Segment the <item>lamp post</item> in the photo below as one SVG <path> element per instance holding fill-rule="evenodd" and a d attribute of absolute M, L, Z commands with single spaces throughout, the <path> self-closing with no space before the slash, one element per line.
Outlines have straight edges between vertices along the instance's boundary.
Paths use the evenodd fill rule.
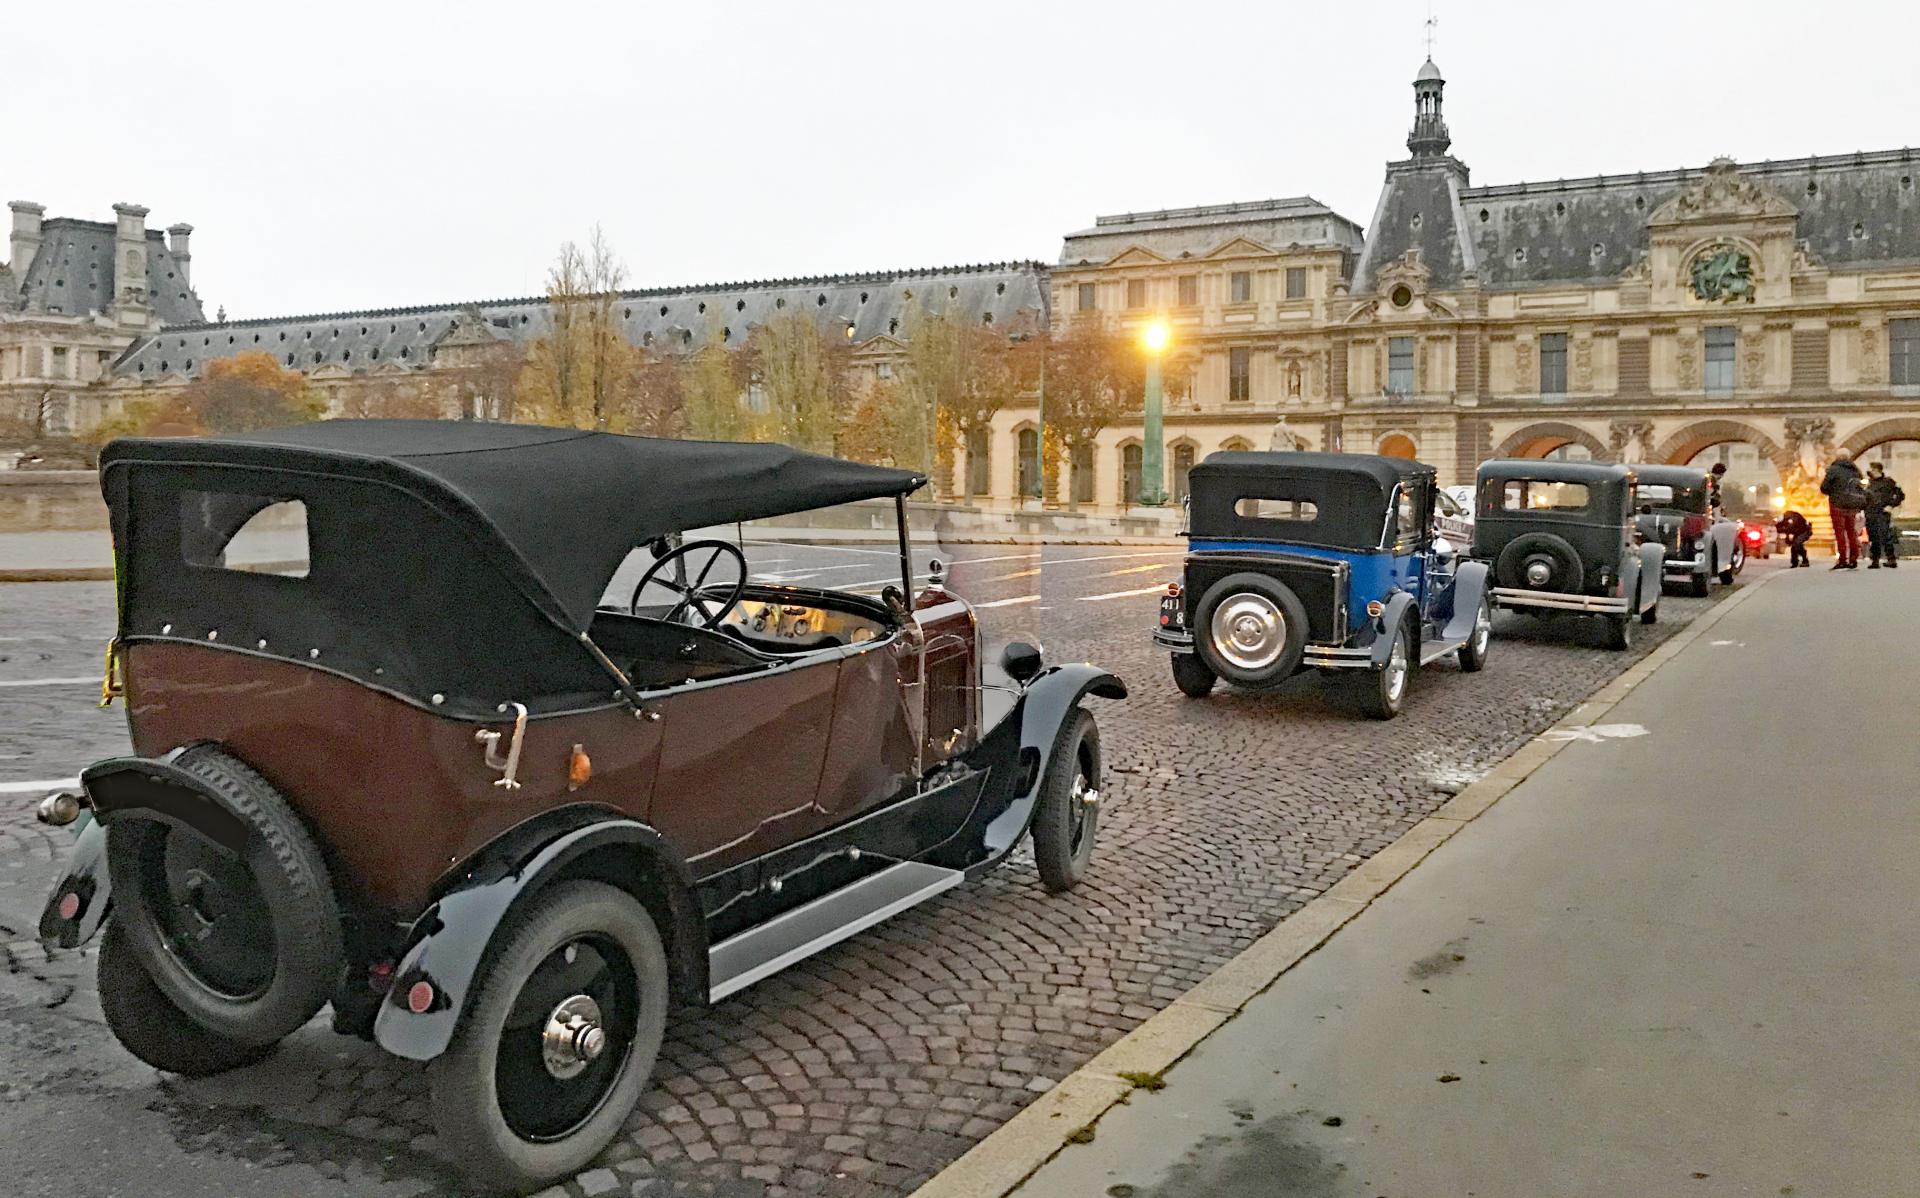
<path fill-rule="evenodd" d="M 1142 479 L 1139 501 L 1142 506 L 1155 507 L 1164 506 L 1167 501 L 1164 478 L 1163 392 L 1161 358 L 1170 338 L 1170 331 L 1164 320 L 1156 319 L 1142 333 L 1142 346 L 1147 356 L 1147 364 L 1144 393 L 1144 442 L 1142 458 Z"/>

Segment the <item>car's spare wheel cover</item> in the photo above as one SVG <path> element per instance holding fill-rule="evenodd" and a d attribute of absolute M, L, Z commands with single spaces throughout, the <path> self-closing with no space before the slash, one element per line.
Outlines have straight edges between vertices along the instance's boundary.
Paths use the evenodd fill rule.
<path fill-rule="evenodd" d="M 1579 555 L 1566 540 L 1554 534 L 1536 532 L 1517 537 L 1502 550 L 1496 564 L 1496 574 L 1501 586 L 1535 591 L 1568 592 L 1579 590 L 1583 578 Z"/>
<path fill-rule="evenodd" d="M 1195 608 L 1194 643 L 1201 660 L 1219 677 L 1241 686 L 1269 686 L 1285 680 L 1299 667 L 1307 635 L 1306 611 L 1297 596 L 1282 582 L 1254 572 L 1240 572 L 1226 576 L 1208 588 Z"/>
<path fill-rule="evenodd" d="M 245 829 L 237 850 L 172 819 L 162 819 L 137 807 L 117 809 L 108 816 L 108 862 L 115 900 L 113 917 L 159 988 L 197 1024 L 242 1044 L 271 1044 L 306 1023 L 330 997 L 344 968 L 341 923 L 325 861 L 312 836 L 284 798 L 254 770 L 217 747 L 202 745 L 187 749 L 173 763 L 195 779 L 199 796 Z"/>

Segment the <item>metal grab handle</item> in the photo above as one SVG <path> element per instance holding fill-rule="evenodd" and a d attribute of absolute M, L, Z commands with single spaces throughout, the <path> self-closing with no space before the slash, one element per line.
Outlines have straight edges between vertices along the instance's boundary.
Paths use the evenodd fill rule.
<path fill-rule="evenodd" d="M 511 710 L 515 715 L 512 736 L 506 756 L 502 759 L 498 753 L 498 743 L 503 733 L 485 729 L 476 731 L 475 739 L 484 745 L 484 761 L 488 767 L 502 772 L 504 776 L 494 782 L 495 786 L 510 790 L 521 788 L 516 776 L 528 714 L 525 705 L 515 702 L 500 705 L 497 710 L 503 714 Z"/>

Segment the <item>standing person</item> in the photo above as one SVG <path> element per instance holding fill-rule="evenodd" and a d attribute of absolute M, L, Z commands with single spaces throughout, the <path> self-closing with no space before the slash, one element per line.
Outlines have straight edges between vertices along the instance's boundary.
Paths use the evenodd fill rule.
<path fill-rule="evenodd" d="M 1806 548 L 1813 528 L 1807 518 L 1796 510 L 1789 509 L 1785 511 L 1775 526 L 1778 532 L 1789 540 L 1790 568 L 1809 567 L 1810 563 Z"/>
<path fill-rule="evenodd" d="M 1866 507 L 1867 497 L 1860 470 L 1849 451 L 1842 449 L 1828 468 L 1820 485 L 1820 492 L 1829 499 L 1829 513 L 1834 529 L 1837 559 L 1832 569 L 1856 569 L 1858 565 L 1859 547 L 1858 513 Z"/>
<path fill-rule="evenodd" d="M 1716 512 L 1724 513 L 1724 502 L 1723 485 L 1727 467 L 1725 462 L 1716 462 L 1709 470 L 1709 504 L 1711 509 Z"/>
<path fill-rule="evenodd" d="M 1875 461 L 1870 464 L 1866 490 L 1865 522 L 1869 541 L 1870 569 L 1880 569 L 1883 557 L 1888 568 L 1897 568 L 1896 537 L 1892 527 L 1892 510 L 1904 502 L 1904 493 L 1895 480 L 1886 474 L 1883 461 Z"/>

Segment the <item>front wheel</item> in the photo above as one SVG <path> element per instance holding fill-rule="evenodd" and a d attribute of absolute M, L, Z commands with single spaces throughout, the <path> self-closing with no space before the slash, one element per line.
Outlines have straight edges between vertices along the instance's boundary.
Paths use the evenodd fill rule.
<path fill-rule="evenodd" d="M 1689 593 L 1691 597 L 1704 598 L 1710 594 L 1710 577 L 1708 571 L 1698 571 L 1690 574 Z"/>
<path fill-rule="evenodd" d="M 1483 598 L 1472 632 L 1467 641 L 1458 652 L 1458 658 L 1461 669 L 1466 672 L 1477 672 L 1483 669 L 1486 663 L 1492 631 L 1492 608 L 1489 600 Z"/>
<path fill-rule="evenodd" d="M 1171 656 L 1172 674 L 1177 687 L 1184 695 L 1193 698 L 1202 698 L 1210 693 L 1218 678 L 1197 655 L 1186 653 L 1176 653 Z"/>
<path fill-rule="evenodd" d="M 579 1171 L 607 1146 L 631 1112 L 651 1075 L 663 1035 L 669 1000 L 668 965 L 660 934 L 645 907 L 626 892 L 599 881 L 559 882 L 537 894 L 496 943 L 449 1048 L 429 1068 L 434 1125 L 440 1139 L 471 1180 L 488 1189 L 526 1191 Z"/>
<path fill-rule="evenodd" d="M 1640 622 L 1644 625 L 1653 625 L 1657 623 L 1658 617 L 1658 606 L 1657 602 L 1644 608 L 1639 615 Z"/>
<path fill-rule="evenodd" d="M 1735 578 L 1745 566 L 1745 550 L 1737 538 L 1732 555 L 1731 565 L 1726 569 L 1720 572 L 1719 577 L 1721 584 L 1730 586 L 1734 584 Z"/>
<path fill-rule="evenodd" d="M 129 943 L 126 928 L 117 921 L 110 921 L 103 932 L 97 963 L 97 983 L 102 1010 L 109 1030 L 131 1055 L 157 1069 L 187 1077 L 205 1077 L 253 1064 L 274 1052 L 274 1045 L 246 1045 L 223 1037 L 199 1025 L 166 997 Z"/>
<path fill-rule="evenodd" d="M 1606 637 L 1606 645 L 1610 650 L 1623 651 L 1631 647 L 1632 639 L 1633 617 L 1626 615 L 1606 617 L 1607 630 Z"/>
<path fill-rule="evenodd" d="M 1363 712 L 1370 718 L 1382 720 L 1392 719 L 1401 712 L 1414 661 L 1413 638 L 1410 619 L 1404 619 L 1395 634 L 1395 641 L 1384 668 L 1367 671 L 1360 679 L 1360 699 Z"/>
<path fill-rule="evenodd" d="M 1044 779 L 1032 829 L 1036 865 L 1044 886 L 1054 893 L 1070 890 L 1084 877 L 1092 854 L 1098 820 L 1102 771 L 1099 732 L 1091 713 L 1077 707 L 1064 723 Z"/>

